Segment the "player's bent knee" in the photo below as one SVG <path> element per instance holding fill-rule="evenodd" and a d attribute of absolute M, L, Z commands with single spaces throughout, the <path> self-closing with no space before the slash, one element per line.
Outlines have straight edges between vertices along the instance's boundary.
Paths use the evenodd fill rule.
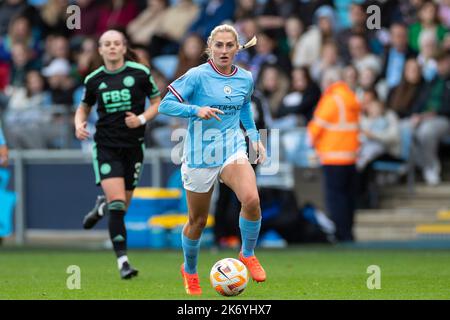
<path fill-rule="evenodd" d="M 191 227 L 196 229 L 198 230 L 202 230 L 205 228 L 207 221 L 207 217 L 197 217 L 195 218 L 189 217 L 189 223 Z"/>
<path fill-rule="evenodd" d="M 245 210 L 254 211 L 258 211 L 260 207 L 260 200 L 258 194 L 251 194 L 247 196 L 245 196 L 242 200 L 242 206 L 247 209 Z"/>

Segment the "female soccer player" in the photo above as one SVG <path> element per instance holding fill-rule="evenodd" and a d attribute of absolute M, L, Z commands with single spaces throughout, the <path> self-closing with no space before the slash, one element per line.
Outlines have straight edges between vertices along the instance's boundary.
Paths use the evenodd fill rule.
<path fill-rule="evenodd" d="M 207 63 L 191 69 L 168 86 L 169 91 L 160 104 L 159 112 L 168 115 L 189 118 L 188 134 L 184 144 L 183 162 L 181 166 L 183 185 L 187 192 L 189 219 L 183 230 L 182 237 L 182 244 L 184 255 L 184 263 L 180 267 L 187 294 L 196 295 L 202 294 L 197 271 L 197 260 L 200 244 L 200 237 L 206 223 L 214 182 L 218 178 L 235 192 L 242 206 L 239 221 L 242 240 L 242 247 L 239 258 L 248 268 L 253 279 L 259 282 L 265 281 L 267 275 L 255 256 L 254 252 L 261 224 L 261 213 L 255 175 L 248 159 L 244 137 L 240 127 L 240 121 L 243 124 L 252 142 L 253 148 L 259 152 L 258 162 L 263 162 L 265 158 L 265 149 L 259 138 L 253 118 L 250 103 L 253 87 L 253 82 L 251 73 L 232 64 L 237 51 L 256 44 L 256 37 L 244 46 L 239 46 L 238 35 L 235 29 L 228 25 L 220 25 L 212 31 L 207 43 L 207 52 L 210 58 Z"/>
<path fill-rule="evenodd" d="M 98 199 L 96 207 L 84 219 L 84 228 L 90 229 L 103 217 L 105 211 L 109 212 L 109 232 L 113 247 L 116 254 L 121 277 L 125 280 L 137 275 L 138 271 L 131 267 L 127 259 L 126 231 L 124 221 L 125 214 L 140 176 L 143 164 L 144 136 L 146 122 L 154 118 L 157 114 L 160 101 L 160 93 L 153 79 L 149 69 L 143 65 L 132 61 L 132 51 L 127 47 L 127 43 L 123 34 L 114 30 L 109 30 L 102 35 L 99 40 L 99 52 L 103 59 L 104 65 L 85 77 L 85 92 L 81 104 L 76 112 L 75 121 L 76 137 L 81 140 L 87 139 L 90 135 L 86 128 L 86 121 L 93 105 L 97 103 L 97 110 L 99 118 L 96 124 L 96 132 L 94 137 L 93 158 L 96 183 L 100 184 L 106 197 L 107 205 L 101 207 L 102 197 Z M 150 98 L 150 107 L 145 111 L 146 97 Z"/>

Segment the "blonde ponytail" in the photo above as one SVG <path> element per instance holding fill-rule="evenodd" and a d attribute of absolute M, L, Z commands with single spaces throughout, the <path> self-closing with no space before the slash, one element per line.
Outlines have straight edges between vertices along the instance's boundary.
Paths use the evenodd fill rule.
<path fill-rule="evenodd" d="M 255 35 L 252 39 L 251 39 L 244 45 L 239 46 L 239 50 L 244 50 L 256 45 L 257 43 L 257 39 Z"/>

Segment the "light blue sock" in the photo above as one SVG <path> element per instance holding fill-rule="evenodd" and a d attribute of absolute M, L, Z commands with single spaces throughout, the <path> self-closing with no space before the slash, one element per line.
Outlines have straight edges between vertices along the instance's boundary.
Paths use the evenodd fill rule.
<path fill-rule="evenodd" d="M 194 240 L 187 238 L 182 232 L 182 245 L 184 256 L 184 262 L 185 260 L 184 267 L 185 271 L 190 274 L 194 274 L 197 273 L 197 260 L 199 252 L 200 246 L 200 239 Z"/>
<path fill-rule="evenodd" d="M 242 252 L 245 258 L 254 255 L 254 249 L 256 246 L 261 225 L 261 218 L 256 221 L 247 220 L 242 216 L 240 216 L 239 221 L 239 226 L 241 231 L 242 245 Z"/>

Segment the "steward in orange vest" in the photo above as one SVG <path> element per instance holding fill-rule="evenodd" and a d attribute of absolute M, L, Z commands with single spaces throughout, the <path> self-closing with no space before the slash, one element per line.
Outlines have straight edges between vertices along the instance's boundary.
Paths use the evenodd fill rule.
<path fill-rule="evenodd" d="M 312 121 L 309 122 L 307 129 L 313 146 L 316 151 L 322 165 L 348 165 L 355 164 L 359 147 L 359 120 L 360 106 L 354 93 L 345 82 L 339 81 L 329 86 L 324 92 L 315 110 Z"/>

